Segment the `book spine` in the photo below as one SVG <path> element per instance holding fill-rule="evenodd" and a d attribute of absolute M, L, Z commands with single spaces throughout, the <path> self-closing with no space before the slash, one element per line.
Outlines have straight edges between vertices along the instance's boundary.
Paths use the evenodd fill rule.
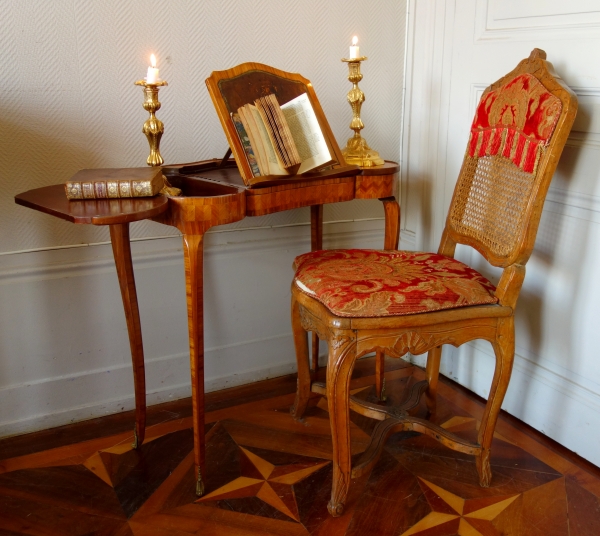
<path fill-rule="evenodd" d="M 262 175 L 261 174 L 253 148 L 245 128 L 238 114 L 232 112 L 231 117 L 245 152 L 247 159 L 252 171 L 254 177 Z"/>
<path fill-rule="evenodd" d="M 122 180 L 118 181 L 71 182 L 65 183 L 66 198 L 75 200 L 80 199 L 109 199 L 122 198 L 147 197 L 155 195 L 152 185 L 152 181 L 144 180 Z"/>

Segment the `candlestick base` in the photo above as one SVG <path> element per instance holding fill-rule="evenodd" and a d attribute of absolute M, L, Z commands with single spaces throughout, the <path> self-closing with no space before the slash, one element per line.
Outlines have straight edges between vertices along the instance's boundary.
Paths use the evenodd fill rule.
<path fill-rule="evenodd" d="M 384 164 L 384 160 L 380 157 L 378 152 L 370 148 L 365 139 L 361 137 L 359 132 L 356 132 L 354 136 L 348 139 L 346 147 L 341 151 L 347 164 L 356 165 L 363 167 L 371 167 Z"/>

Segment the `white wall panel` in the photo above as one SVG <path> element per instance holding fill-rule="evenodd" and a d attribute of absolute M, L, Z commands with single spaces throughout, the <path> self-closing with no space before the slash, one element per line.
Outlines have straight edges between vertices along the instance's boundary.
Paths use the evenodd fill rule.
<path fill-rule="evenodd" d="M 436 249 L 465 150 L 474 110 L 483 89 L 515 67 L 534 47 L 543 48 L 556 71 L 579 96 L 579 113 L 550 188 L 517 309 L 515 368 L 503 408 L 600 466 L 600 365 L 596 355 L 600 342 L 597 321 L 600 311 L 600 288 L 597 275 L 600 252 L 600 66 L 596 59 L 600 44 L 600 8 L 597 1 L 575 0 L 570 2 L 523 0 L 458 0 L 438 4 L 410 2 L 408 57 L 413 61 L 413 70 L 407 70 L 407 100 L 414 99 L 422 103 L 405 114 L 404 150 L 415 148 L 404 153 L 403 198 L 409 200 L 405 227 L 415 235 L 415 242 Z M 495 364 L 490 344 L 478 341 L 456 349 L 444 348 L 443 372 L 482 396 L 487 396 Z M 456 255 L 496 282 L 500 273 L 467 248 L 459 247 Z M 438 87 L 447 92 L 447 99 L 423 92 L 423 87 Z M 435 61 L 417 61 L 413 58 L 431 58 Z M 436 159 L 421 157 L 422 150 Z"/>

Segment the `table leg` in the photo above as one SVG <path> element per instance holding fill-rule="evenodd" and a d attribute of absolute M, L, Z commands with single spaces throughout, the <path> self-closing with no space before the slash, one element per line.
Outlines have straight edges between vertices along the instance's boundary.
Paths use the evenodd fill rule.
<path fill-rule="evenodd" d="M 183 235 L 184 258 L 186 281 L 186 296 L 187 300 L 191 379 L 192 389 L 193 418 L 194 458 L 196 473 L 196 496 L 204 495 L 205 454 L 205 437 L 204 433 L 205 421 L 204 414 L 205 410 L 204 401 L 204 337 L 203 314 L 203 235 Z"/>
<path fill-rule="evenodd" d="M 138 448 L 143 442 L 145 435 L 146 413 L 146 400 L 145 371 L 141 327 L 131 254 L 129 228 L 129 223 L 109 225 L 111 241 L 127 325 L 132 360 L 136 411 L 136 423 L 134 431 L 134 439 L 133 448 Z"/>
<path fill-rule="evenodd" d="M 400 234 L 400 208 L 398 203 L 393 195 L 392 197 L 382 198 L 379 200 L 383 203 L 385 216 L 385 227 L 384 250 L 396 250 L 398 249 Z"/>
<path fill-rule="evenodd" d="M 313 205 L 311 208 L 311 251 L 317 251 L 323 249 L 322 243 L 323 227 L 323 205 Z M 319 339 L 317 334 L 313 331 L 312 335 L 311 356 L 311 368 L 315 374 L 318 370 Z"/>

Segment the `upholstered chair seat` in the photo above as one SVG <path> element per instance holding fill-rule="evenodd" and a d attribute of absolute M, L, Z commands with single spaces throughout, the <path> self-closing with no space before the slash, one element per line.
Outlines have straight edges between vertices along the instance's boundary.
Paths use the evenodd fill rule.
<path fill-rule="evenodd" d="M 497 303 L 494 285 L 476 271 L 458 260 L 433 253 L 350 249 L 346 250 L 325 250 L 307 253 L 296 258 L 294 264 L 296 271 L 294 282 L 301 291 L 321 302 L 332 313 L 339 316 L 361 318 L 407 315 L 468 306 Z"/>

